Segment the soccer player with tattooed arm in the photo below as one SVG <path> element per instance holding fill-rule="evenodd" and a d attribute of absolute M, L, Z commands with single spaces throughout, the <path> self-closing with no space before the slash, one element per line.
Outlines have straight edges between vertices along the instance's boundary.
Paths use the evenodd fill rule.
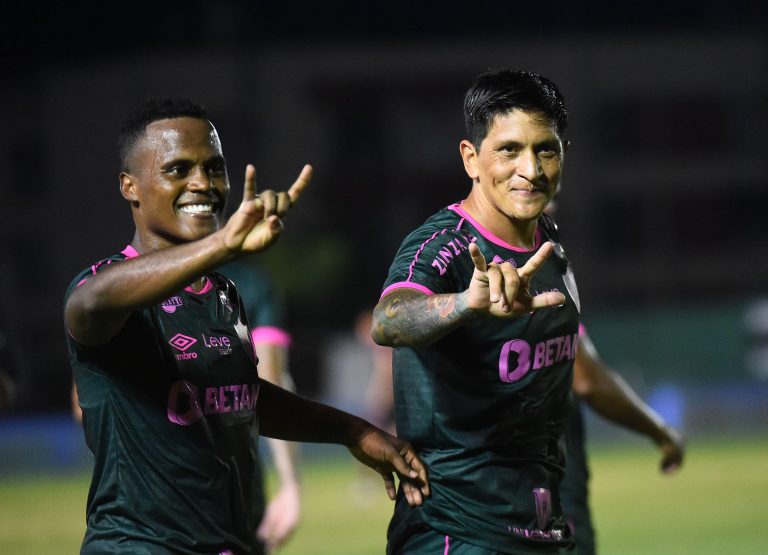
<path fill-rule="evenodd" d="M 471 187 L 466 199 L 440 209 L 404 239 L 391 265 L 374 317 L 372 336 L 377 343 L 393 347 L 394 402 L 397 434 L 411 443 L 428 468 L 432 495 L 417 507 L 410 507 L 404 490 L 400 490 L 388 532 L 389 555 L 478 555 L 559 553 L 573 545 L 561 508 L 559 486 L 565 462 L 562 448 L 579 330 L 579 304 L 572 269 L 558 238 L 554 221 L 543 212 L 560 182 L 566 148 L 567 111 L 563 97 L 553 82 L 534 72 L 505 69 L 480 74 L 465 95 L 464 112 L 468 136 L 458 146 Z"/>

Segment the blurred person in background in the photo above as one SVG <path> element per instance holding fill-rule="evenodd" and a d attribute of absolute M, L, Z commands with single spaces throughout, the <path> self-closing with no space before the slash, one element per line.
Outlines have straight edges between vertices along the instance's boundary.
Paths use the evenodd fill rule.
<path fill-rule="evenodd" d="M 586 450 L 586 438 L 582 405 L 584 403 L 606 420 L 647 437 L 657 446 L 661 453 L 660 470 L 664 473 L 673 473 L 682 465 L 684 454 L 684 441 L 679 431 L 665 423 L 662 417 L 644 402 L 619 374 L 605 364 L 583 326 L 581 326 L 576 359 L 574 363 L 573 396 L 566 434 L 566 460 L 565 471 L 561 486 L 561 496 L 563 511 L 569 525 L 574 531 L 577 555 L 592 555 L 597 554 L 595 532 L 592 522 L 589 500 L 589 485 L 590 475 Z"/>
<path fill-rule="evenodd" d="M 371 368 L 370 377 L 364 395 L 364 405 L 365 409 L 363 416 L 371 422 L 395 435 L 394 404 L 392 374 L 392 348 L 379 345 L 374 342 L 371 336 L 371 331 L 373 319 L 373 307 L 366 307 L 359 312 L 356 319 L 354 330 L 356 339 L 368 349 L 371 355 Z"/>
<path fill-rule="evenodd" d="M 274 243 L 284 229 L 282 219 L 310 182 L 311 168 L 307 165 L 287 192 L 256 191 L 254 167 L 247 165 L 242 202 L 229 219 L 223 217 L 230 186 L 220 140 L 204 109 L 184 98 L 146 102 L 127 118 L 119 136 L 121 171 L 119 178 L 121 195 L 129 202 L 136 228 L 132 241 L 123 251 L 98 262 L 76 275 L 65 294 L 64 317 L 69 354 L 87 444 L 95 459 L 87 506 L 87 528 L 80 553 L 241 555 L 255 552 L 254 483 L 258 445 L 251 431 L 256 425 L 261 435 L 285 440 L 345 444 L 353 455 L 382 475 L 388 495 L 395 497 L 394 471 L 409 502 L 420 504 L 429 493 L 425 467 L 409 445 L 360 418 L 299 396 L 259 378 L 245 309 L 233 283 L 215 269 L 228 262 L 260 252 Z"/>
<path fill-rule="evenodd" d="M 251 259 L 241 259 L 224 265 L 218 270 L 234 282 L 243 301 L 251 331 L 251 339 L 257 358 L 260 377 L 295 393 L 295 385 L 289 370 L 289 349 L 291 342 L 290 334 L 285 329 L 283 311 L 284 302 L 282 293 L 268 273 L 254 264 Z M 258 540 L 263 544 L 265 553 L 273 553 L 289 539 L 299 524 L 301 511 L 299 468 L 299 447 L 297 443 L 267 438 L 272 460 L 278 481 L 278 489 L 265 507 L 264 476 L 262 466 L 258 463 L 256 487 L 259 492 L 255 515 L 260 523 L 257 529 Z"/>
<path fill-rule="evenodd" d="M 570 528 L 574 531 L 577 555 L 593 555 L 597 553 L 595 532 L 592 520 L 589 498 L 589 486 L 590 474 L 586 449 L 586 437 L 583 410 L 583 403 L 610 422 L 645 436 L 655 443 L 661 452 L 660 470 L 665 473 L 673 473 L 682 465 L 684 454 L 684 443 L 682 434 L 671 426 L 667 425 L 662 417 L 646 404 L 620 375 L 605 364 L 582 323 L 580 327 L 578 347 L 574 363 L 573 396 L 565 437 L 566 449 L 565 473 L 561 485 L 561 496 L 564 514 Z M 558 207 L 558 193 L 545 208 L 545 212 L 554 218 Z"/>

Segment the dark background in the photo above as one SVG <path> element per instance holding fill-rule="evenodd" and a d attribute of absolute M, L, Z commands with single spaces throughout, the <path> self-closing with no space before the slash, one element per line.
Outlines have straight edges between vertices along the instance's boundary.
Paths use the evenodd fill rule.
<path fill-rule="evenodd" d="M 132 239 L 130 212 L 118 193 L 115 137 L 124 113 L 151 95 L 184 95 L 207 105 L 222 139 L 235 198 L 240 194 L 245 163 L 255 163 L 261 188 L 285 189 L 306 161 L 315 165 L 315 180 L 287 222 L 285 236 L 261 259 L 287 292 L 287 324 L 295 338 L 291 368 L 301 393 L 314 397 L 322 391 L 324 353 L 334 336 L 350 331 L 358 311 L 375 304 L 393 254 L 405 234 L 438 208 L 465 197 L 470 187 L 457 152 L 464 134 L 461 108 L 464 92 L 476 75 L 490 68 L 513 66 L 542 72 L 559 84 L 572 114 L 567 136 L 573 142 L 566 163 L 558 218 L 567 252 L 575 263 L 586 321 L 593 322 L 600 350 L 637 351 L 640 363 L 652 361 L 657 376 L 692 382 L 709 374 L 763 380 L 739 356 L 768 341 L 741 318 L 765 296 L 768 277 L 767 183 L 768 55 L 766 2 L 689 1 L 430 4 L 171 2 L 44 4 L 14 2 L 5 7 L 0 23 L 4 124 L 0 139 L 0 169 L 6 210 L 1 225 L 2 353 L 18 383 L 14 412 L 66 409 L 69 385 L 61 315 L 63 290 L 78 270 L 120 249 Z M 649 337 L 666 344 L 648 354 Z M 615 336 L 619 321 L 628 335 Z"/>

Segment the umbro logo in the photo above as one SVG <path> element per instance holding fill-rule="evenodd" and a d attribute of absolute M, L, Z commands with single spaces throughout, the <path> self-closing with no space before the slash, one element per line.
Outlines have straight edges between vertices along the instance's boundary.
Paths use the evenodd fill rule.
<path fill-rule="evenodd" d="M 181 351 L 185 351 L 194 344 L 197 343 L 197 339 L 178 333 L 169 340 L 169 344 L 175 348 Z"/>

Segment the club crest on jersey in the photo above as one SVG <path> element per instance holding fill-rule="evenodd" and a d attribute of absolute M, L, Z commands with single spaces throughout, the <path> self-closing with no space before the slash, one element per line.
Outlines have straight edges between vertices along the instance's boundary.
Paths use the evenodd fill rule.
<path fill-rule="evenodd" d="M 183 306 L 183 299 L 179 296 L 173 296 L 168 299 L 162 302 L 160 307 L 167 313 L 174 313 L 179 307 Z"/>

